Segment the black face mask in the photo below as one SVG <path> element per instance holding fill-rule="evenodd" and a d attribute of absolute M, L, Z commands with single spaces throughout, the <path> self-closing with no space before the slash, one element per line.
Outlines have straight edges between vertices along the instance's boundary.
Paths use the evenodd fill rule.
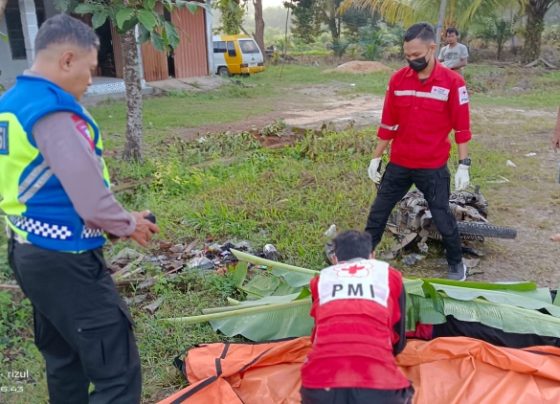
<path fill-rule="evenodd" d="M 428 65 L 429 64 L 428 59 L 424 56 L 419 58 L 418 58 L 410 60 L 411 59 L 407 59 L 407 61 L 409 65 L 414 71 L 419 72 L 423 71 Z"/>

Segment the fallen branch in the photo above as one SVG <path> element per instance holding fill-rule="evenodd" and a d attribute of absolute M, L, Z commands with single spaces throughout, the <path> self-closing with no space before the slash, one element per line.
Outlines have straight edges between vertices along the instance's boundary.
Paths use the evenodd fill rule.
<path fill-rule="evenodd" d="M 21 288 L 17 285 L 7 284 L 0 284 L 0 290 L 10 290 L 22 292 Z"/>

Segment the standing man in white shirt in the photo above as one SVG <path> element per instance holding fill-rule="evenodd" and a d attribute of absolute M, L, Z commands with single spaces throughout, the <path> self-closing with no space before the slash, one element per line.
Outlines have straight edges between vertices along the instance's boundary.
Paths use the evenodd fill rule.
<path fill-rule="evenodd" d="M 459 37 L 459 33 L 457 29 L 451 27 L 446 30 L 446 37 L 447 45 L 443 47 L 440 51 L 438 59 L 445 66 L 459 73 L 461 73 L 463 67 L 467 65 L 467 61 L 469 54 L 466 46 L 458 42 Z"/>

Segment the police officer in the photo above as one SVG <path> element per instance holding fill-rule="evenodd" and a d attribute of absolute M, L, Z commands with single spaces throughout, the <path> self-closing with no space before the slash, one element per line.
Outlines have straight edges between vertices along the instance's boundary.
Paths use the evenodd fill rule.
<path fill-rule="evenodd" d="M 106 268 L 102 251 L 106 234 L 119 238 L 130 238 L 145 246 L 159 227 L 144 218 L 148 212 L 127 212 L 115 199 L 109 188 L 109 175 L 102 156 L 103 148 L 99 127 L 79 102 L 91 81 L 91 71 L 96 68 L 99 41 L 93 30 L 82 22 L 67 15 L 57 15 L 45 21 L 38 32 L 35 42 L 36 56 L 32 68 L 17 78 L 16 84 L 0 98 L 0 207 L 6 214 L 9 237 L 8 252 L 9 263 L 21 288 L 33 305 L 36 346 L 45 357 L 50 403 L 139 403 L 141 390 L 141 369 L 130 316 Z M 88 396 L 90 382 L 96 389 Z"/>
<path fill-rule="evenodd" d="M 379 244 L 391 211 L 395 205 L 408 191 L 413 184 L 423 193 L 427 201 L 435 224 L 442 236 L 448 264 L 448 278 L 463 281 L 466 277 L 466 267 L 462 261 L 461 243 L 455 218 L 449 208 L 450 174 L 447 165 L 450 149 L 449 133 L 454 130 L 455 141 L 458 145 L 459 163 L 455 179 L 456 190 L 462 190 L 468 186 L 471 161 L 468 157 L 468 142 L 471 138 L 469 110 L 469 98 L 464 79 L 457 73 L 442 66 L 435 58 L 436 47 L 434 30 L 430 24 L 420 23 L 410 27 L 405 34 L 403 49 L 409 65 L 397 71 L 390 79 L 386 95 L 378 136 L 379 140 L 368 170 L 369 177 L 377 184 L 381 180 L 377 196 L 371 208 L 365 229 L 372 235 L 373 249 Z M 382 180 L 378 172 L 382 154 L 390 142 L 391 148 L 390 160 Z"/>

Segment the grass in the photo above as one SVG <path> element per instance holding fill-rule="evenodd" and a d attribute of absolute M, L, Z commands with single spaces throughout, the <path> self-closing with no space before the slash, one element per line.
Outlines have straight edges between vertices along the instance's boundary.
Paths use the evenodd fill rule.
<path fill-rule="evenodd" d="M 292 90 L 321 85 L 337 88 L 337 93 L 348 96 L 363 94 L 384 95 L 389 74 L 385 73 L 369 74 L 356 74 L 333 72 L 325 72 L 322 68 L 310 66 L 285 65 L 270 67 L 263 73 L 246 78 L 232 78 L 228 84 L 217 90 L 205 93 L 174 92 L 167 96 L 153 97 L 145 100 L 144 113 L 145 141 L 149 149 L 180 129 L 195 128 L 205 125 L 230 123 L 261 116 L 274 111 L 290 102 L 290 97 L 304 98 Z M 472 65 L 467 68 L 465 75 L 470 87 L 474 107 L 503 106 L 518 108 L 556 108 L 560 103 L 560 73 L 541 69 L 505 68 L 483 65 Z M 108 149 L 119 148 L 123 146 L 126 121 L 126 105 L 122 102 L 109 102 L 90 109 L 103 130 Z M 521 92 L 511 92 L 514 87 L 522 88 Z"/>
<path fill-rule="evenodd" d="M 160 143 L 162 136 L 167 137 L 168 133 L 179 128 L 194 128 L 210 124 L 220 124 L 241 121 L 254 117 L 258 117 L 275 110 L 278 102 L 289 102 L 290 90 L 312 85 L 335 85 L 348 93 L 368 93 L 383 94 L 385 90 L 388 74 L 370 75 L 358 75 L 335 73 L 324 73 L 317 67 L 287 65 L 285 66 L 272 66 L 263 73 L 246 78 L 232 78 L 227 85 L 209 93 L 173 92 L 167 96 L 147 98 L 144 103 L 144 112 L 145 142 L 149 146 Z M 108 149 L 120 148 L 124 141 L 122 134 L 126 131 L 126 104 L 122 102 L 109 102 L 90 109 L 104 131 Z"/>
<path fill-rule="evenodd" d="M 176 135 L 177 129 L 212 123 L 234 122 L 271 111 L 297 89 L 315 85 L 338 86 L 344 94 L 383 94 L 388 75 L 356 75 L 322 72 L 316 67 L 287 66 L 268 69 L 265 73 L 229 84 L 214 92 L 193 94 L 181 93 L 147 99 L 144 106 L 148 156 L 144 164 L 129 164 L 112 157 L 107 160 L 116 181 L 140 181 L 138 188 L 117 194 L 128 209 L 152 209 L 162 229 L 160 239 L 173 241 L 247 239 L 259 245 L 269 242 L 275 244 L 286 262 L 315 269 L 324 266 L 322 233 L 333 222 L 342 229 L 363 227 L 375 191 L 365 172 L 375 141 L 374 129 L 308 132 L 293 145 L 280 149 L 267 149 L 246 133 L 213 136 L 205 141 L 186 141 Z M 165 300 L 154 317 L 135 305 L 131 310 L 137 324 L 136 332 L 144 371 L 144 402 L 156 402 L 185 383 L 172 366 L 172 359 L 185 348 L 198 343 L 221 340 L 209 325 L 167 325 L 158 320 L 166 317 L 199 314 L 202 308 L 224 305 L 226 297 L 235 293 L 231 280 L 226 276 L 184 273 L 174 279 L 160 279 L 150 292 L 150 299 L 161 297 Z M 15 403 L 46 403 L 46 386 L 42 357 L 33 344 L 30 303 L 12 292 L 0 291 L 0 386 L 15 384 L 6 378 L 8 370 L 29 370 L 31 378 L 20 393 L 0 393 L 0 402 Z M 511 128 L 512 117 L 474 112 L 476 136 L 496 137 L 496 148 L 485 147 L 474 141 L 472 145 L 472 182 L 482 184 L 484 189 L 503 187 L 487 183 L 501 176 L 536 188 L 537 160 L 523 161 L 523 170 L 513 171 L 505 165 L 505 159 L 518 160 L 519 155 L 514 146 L 499 143 Z M 498 87 L 474 93 L 473 106 L 488 109 L 487 105 L 548 109 L 558 105 L 558 73 L 540 72 L 530 79 L 531 87 L 523 97 L 512 97 Z M 91 109 L 105 131 L 109 152 L 121 148 L 125 122 L 124 103 L 109 103 Z M 551 130 L 553 123 L 540 119 L 525 119 L 521 112 L 514 120 L 518 130 L 529 135 Z M 482 67 L 473 74 L 472 81 L 490 86 L 492 67 Z M 3 246 L 0 250 L 0 283 L 11 279 Z M 107 247 L 107 256 L 113 256 L 125 243 Z M 147 266 L 146 271 L 157 276 L 162 270 L 156 266 Z M 507 76 L 523 77 L 523 72 L 510 71 Z M 133 289 L 122 292 L 131 297 L 137 292 Z M 6 243 L 5 237 L 0 234 L 0 248 Z M 454 148 L 451 161 L 458 159 Z"/>

